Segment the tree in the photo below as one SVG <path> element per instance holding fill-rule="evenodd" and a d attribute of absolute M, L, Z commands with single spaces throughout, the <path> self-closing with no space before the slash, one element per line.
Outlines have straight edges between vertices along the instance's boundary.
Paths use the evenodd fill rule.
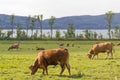
<path fill-rule="evenodd" d="M 86 39 L 91 39 L 92 37 L 92 32 L 87 29 L 86 29 L 82 32 L 86 33 L 84 35 Z"/>
<path fill-rule="evenodd" d="M 50 16 L 52 17 L 49 19 L 49 25 L 51 32 L 51 38 L 52 40 L 53 30 L 53 25 L 55 21 L 55 17 L 54 16 Z"/>
<path fill-rule="evenodd" d="M 4 27 L 0 26 L 0 36 L 1 38 L 3 28 Z"/>
<path fill-rule="evenodd" d="M 11 34 L 12 36 L 12 31 L 7 31 L 7 34 L 6 39 L 10 39 Z"/>
<path fill-rule="evenodd" d="M 94 39 L 97 39 L 98 34 L 95 32 L 93 34 Z"/>
<path fill-rule="evenodd" d="M 31 19 L 31 23 L 30 27 L 31 31 L 31 39 L 33 36 L 33 30 L 35 25 L 35 21 L 36 21 L 35 17 L 32 17 Z"/>
<path fill-rule="evenodd" d="M 114 29 L 114 31 L 111 31 L 112 35 L 112 37 L 117 38 L 115 39 L 119 39 L 120 37 L 120 33 L 119 26 L 115 26 Z"/>
<path fill-rule="evenodd" d="M 31 20 L 31 16 L 29 15 L 26 19 L 26 33 L 28 38 L 28 30 L 30 26 L 29 23 L 30 25 Z"/>
<path fill-rule="evenodd" d="M 3 28 L 3 26 L 0 26 L 0 39 L 3 39 L 1 40 L 5 39 L 5 33 L 2 32 Z"/>
<path fill-rule="evenodd" d="M 112 20 L 114 13 L 111 11 L 110 11 L 106 12 L 105 16 L 106 14 L 106 19 L 107 23 L 108 33 L 109 39 L 111 39 L 111 32 Z"/>
<path fill-rule="evenodd" d="M 34 26 L 30 25 L 31 33 L 31 38 L 33 35 L 33 27 Z"/>
<path fill-rule="evenodd" d="M 40 25 L 40 31 L 41 35 L 40 36 L 42 40 L 42 27 L 43 15 L 41 14 L 42 15 L 37 15 L 37 19 Z"/>
<path fill-rule="evenodd" d="M 19 41 L 21 37 L 21 26 L 18 22 L 17 25 L 17 34 L 16 32 L 17 36 L 16 36 Z"/>
<path fill-rule="evenodd" d="M 60 39 L 60 30 L 56 30 L 56 38 L 59 39 Z"/>
<path fill-rule="evenodd" d="M 74 27 L 72 23 L 69 23 L 67 28 L 67 32 L 68 38 L 75 38 L 75 31 Z"/>
<path fill-rule="evenodd" d="M 37 39 L 38 37 L 38 31 L 37 29 L 35 33 L 34 31 L 34 35 L 32 37 L 33 39 Z"/>
<path fill-rule="evenodd" d="M 66 31 L 63 31 L 64 34 L 64 38 L 67 39 L 68 37 L 68 36 Z"/>
<path fill-rule="evenodd" d="M 99 32 L 98 39 L 103 39 L 103 35 L 100 33 Z"/>
<path fill-rule="evenodd" d="M 13 13 L 10 17 L 10 21 L 12 28 L 12 39 L 13 37 L 14 33 L 13 35 L 14 31 L 13 33 L 14 25 L 14 15 Z"/>

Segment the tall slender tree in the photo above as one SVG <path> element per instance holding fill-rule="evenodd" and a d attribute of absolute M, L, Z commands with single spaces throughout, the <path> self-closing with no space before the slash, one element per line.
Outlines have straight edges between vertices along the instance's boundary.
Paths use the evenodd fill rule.
<path fill-rule="evenodd" d="M 26 19 L 26 32 L 28 38 L 28 30 L 30 26 L 31 18 L 30 14 Z"/>
<path fill-rule="evenodd" d="M 30 27 L 32 34 L 31 32 L 31 37 L 33 37 L 33 30 L 35 25 L 35 21 L 36 21 L 35 17 L 32 17 L 31 19 L 31 23 Z"/>
<path fill-rule="evenodd" d="M 21 24 L 19 23 L 17 23 L 17 29 L 16 33 L 16 37 L 19 41 L 21 38 Z"/>
<path fill-rule="evenodd" d="M 11 32 L 12 30 L 12 37 L 13 39 L 14 31 L 13 33 L 14 25 L 14 15 L 13 13 L 10 17 L 10 21 L 12 28 Z"/>
<path fill-rule="evenodd" d="M 70 38 L 74 39 L 75 37 L 75 31 L 73 23 L 69 23 L 67 28 L 67 32 L 68 38 Z"/>
<path fill-rule="evenodd" d="M 112 21 L 114 13 L 111 11 L 107 11 L 109 12 L 106 12 L 105 16 L 107 24 L 108 32 L 109 39 L 111 39 L 111 31 Z"/>
<path fill-rule="evenodd" d="M 37 15 L 37 19 L 40 25 L 40 31 L 41 35 L 40 33 L 41 40 L 42 38 L 42 25 L 43 19 L 43 15 L 41 14 L 42 15 Z"/>
<path fill-rule="evenodd" d="M 35 20 L 33 16 L 31 19 L 32 20 L 31 23 L 30 27 L 31 31 L 31 38 L 33 35 L 33 31 L 35 23 Z"/>
<path fill-rule="evenodd" d="M 50 16 L 52 17 L 49 19 L 49 25 L 51 32 L 51 38 L 52 40 L 53 30 L 53 25 L 55 21 L 55 17 L 54 16 Z"/>

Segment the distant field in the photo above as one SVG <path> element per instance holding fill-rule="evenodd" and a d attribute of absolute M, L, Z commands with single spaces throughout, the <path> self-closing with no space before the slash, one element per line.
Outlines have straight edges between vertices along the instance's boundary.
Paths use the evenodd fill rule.
<path fill-rule="evenodd" d="M 13 50 L 9 51 L 7 50 L 9 46 L 13 43 L 19 42 L 17 41 L 0 41 L 0 80 L 120 80 L 120 46 L 115 46 L 115 48 L 114 59 L 109 59 L 105 60 L 106 54 L 102 53 L 99 55 L 99 59 L 89 60 L 86 55 L 92 44 L 93 44 L 96 42 L 107 42 L 105 41 L 21 41 L 20 44 L 20 50 Z M 62 42 L 66 44 L 67 43 L 73 43 L 76 45 L 73 47 L 70 45 L 69 47 L 63 46 L 65 47 L 69 50 L 70 56 L 71 74 L 73 75 L 69 76 L 66 68 L 62 76 L 59 76 L 60 70 L 61 70 L 59 65 L 55 66 L 57 67 L 51 66 L 49 66 L 48 69 L 48 76 L 42 75 L 42 71 L 40 68 L 38 71 L 35 75 L 31 76 L 30 75 L 30 70 L 27 68 L 33 63 L 36 56 L 39 51 L 36 51 L 35 47 L 37 46 L 40 47 L 44 47 L 45 49 L 49 49 L 58 48 L 60 47 L 56 44 Z M 110 41 L 116 44 L 120 42 L 120 41 Z"/>

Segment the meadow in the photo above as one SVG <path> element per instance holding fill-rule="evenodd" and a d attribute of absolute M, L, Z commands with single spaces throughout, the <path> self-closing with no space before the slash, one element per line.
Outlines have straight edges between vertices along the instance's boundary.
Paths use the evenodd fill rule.
<path fill-rule="evenodd" d="M 11 50 L 9 51 L 7 50 L 9 46 L 13 43 L 19 42 L 17 41 L 0 41 L 0 80 L 120 80 L 120 46 L 116 46 L 114 47 L 115 49 L 114 58 L 105 60 L 106 54 L 104 53 L 100 53 L 99 55 L 99 59 L 89 60 L 87 56 L 87 52 L 88 52 L 92 44 L 93 44 L 96 42 L 107 42 L 110 40 L 100 41 L 101 40 L 95 41 L 96 40 L 91 41 L 87 41 L 83 40 L 79 41 L 49 41 L 45 40 L 47 41 L 20 41 L 20 50 Z M 36 51 L 35 47 L 37 46 L 39 47 L 43 47 L 46 49 L 51 49 L 58 48 L 60 47 L 56 44 L 61 42 L 66 43 L 73 43 L 76 45 L 73 47 L 70 45 L 69 47 L 63 46 L 69 50 L 70 57 L 71 75 L 70 77 L 68 74 L 68 72 L 66 68 L 62 76 L 59 76 L 60 71 L 61 69 L 59 65 L 55 66 L 49 66 L 48 69 L 48 75 L 42 75 L 42 71 L 40 68 L 36 73 L 36 74 L 32 76 L 30 75 L 30 71 L 28 67 L 32 64 L 33 64 L 35 58 L 38 52 L 40 52 L 41 51 Z M 113 40 L 109 42 L 112 42 L 116 44 L 120 42 L 120 41 L 117 41 Z"/>

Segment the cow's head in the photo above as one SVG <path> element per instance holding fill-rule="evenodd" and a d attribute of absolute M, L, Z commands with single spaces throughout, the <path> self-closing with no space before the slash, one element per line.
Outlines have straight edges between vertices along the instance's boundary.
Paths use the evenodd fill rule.
<path fill-rule="evenodd" d="M 92 58 L 92 54 L 87 54 L 88 58 L 91 59 Z"/>
<path fill-rule="evenodd" d="M 92 58 L 92 54 L 94 54 L 94 51 L 91 49 L 87 55 L 90 60 Z"/>
<path fill-rule="evenodd" d="M 30 74 L 33 75 L 37 72 L 38 68 L 36 65 L 32 65 L 30 66 L 29 67 L 30 71 L 31 70 Z"/>

